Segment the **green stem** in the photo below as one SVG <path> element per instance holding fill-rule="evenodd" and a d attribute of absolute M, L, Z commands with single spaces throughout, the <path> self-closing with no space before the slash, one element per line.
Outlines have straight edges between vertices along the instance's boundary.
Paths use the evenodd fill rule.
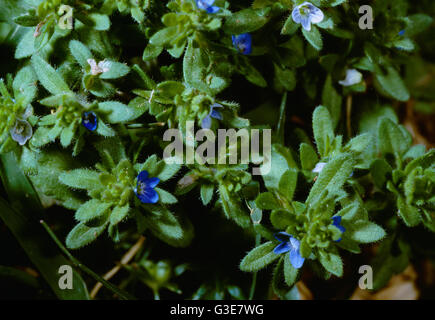
<path fill-rule="evenodd" d="M 253 299 L 255 292 L 256 285 L 257 279 L 257 272 L 254 272 L 249 296 L 249 300 L 253 300 Z M 261 235 L 259 234 L 256 235 L 255 243 L 255 247 L 259 246 L 260 244 L 261 239 Z"/>
<path fill-rule="evenodd" d="M 277 128 L 277 139 L 279 143 L 284 144 L 285 129 L 286 113 L 287 94 L 287 90 L 283 95 L 280 107 L 280 111 L 278 123 Z"/>
<path fill-rule="evenodd" d="M 104 286 L 124 300 L 137 300 L 128 293 L 118 288 L 100 276 L 84 265 L 78 260 L 73 256 L 70 253 L 64 246 L 47 224 L 42 220 L 40 222 L 46 230 L 50 236 L 55 242 L 61 250 L 71 261 L 75 266 L 79 268 Z"/>

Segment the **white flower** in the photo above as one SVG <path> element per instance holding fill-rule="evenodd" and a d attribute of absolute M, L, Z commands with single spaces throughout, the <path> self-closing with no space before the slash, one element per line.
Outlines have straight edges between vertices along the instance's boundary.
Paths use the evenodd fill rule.
<path fill-rule="evenodd" d="M 305 30 L 310 31 L 311 29 L 311 23 L 315 24 L 320 22 L 324 19 L 324 15 L 322 11 L 309 2 L 305 2 L 295 7 L 292 12 L 292 18 L 295 23 L 300 23 Z"/>
<path fill-rule="evenodd" d="M 105 60 L 98 62 L 98 65 L 94 59 L 88 59 L 87 61 L 88 63 L 91 67 L 91 74 L 94 75 L 98 75 L 102 73 L 106 72 L 110 70 L 110 62 Z"/>
<path fill-rule="evenodd" d="M 339 85 L 340 84 L 344 86 L 351 86 L 359 83 L 362 81 L 362 77 L 363 77 L 361 73 L 355 69 L 348 69 L 346 72 L 346 78 L 343 80 L 339 81 Z"/>
<path fill-rule="evenodd" d="M 322 162 L 318 162 L 320 163 L 317 163 L 315 167 L 312 171 L 314 173 L 319 173 L 323 170 L 324 166 L 328 163 Z"/>

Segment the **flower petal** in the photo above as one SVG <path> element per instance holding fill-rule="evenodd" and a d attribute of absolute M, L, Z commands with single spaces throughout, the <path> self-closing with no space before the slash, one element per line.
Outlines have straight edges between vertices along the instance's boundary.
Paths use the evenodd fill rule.
<path fill-rule="evenodd" d="M 206 12 L 210 14 L 214 14 L 218 12 L 219 12 L 220 8 L 216 6 L 211 6 L 207 8 Z"/>
<path fill-rule="evenodd" d="M 293 249 L 298 251 L 300 246 L 300 241 L 295 238 L 291 236 L 290 239 L 290 243 Z"/>
<path fill-rule="evenodd" d="M 303 258 L 300 254 L 299 250 L 291 250 L 289 254 L 289 258 L 291 263 L 293 267 L 297 269 L 301 268 L 304 262 L 305 258 Z"/>
<path fill-rule="evenodd" d="M 360 83 L 362 80 L 362 74 L 358 71 L 355 69 L 349 69 L 347 70 L 346 71 L 346 76 L 345 80 L 338 81 L 340 82 L 338 83 L 344 86 L 351 86 Z"/>
<path fill-rule="evenodd" d="M 142 193 L 136 193 L 137 196 L 141 202 L 146 204 L 150 203 L 153 204 L 158 202 L 159 196 L 157 192 L 152 188 L 145 188 Z"/>
<path fill-rule="evenodd" d="M 148 179 L 149 174 L 148 171 L 144 170 L 142 171 L 141 171 L 137 177 L 137 181 L 139 182 L 146 183 L 146 179 L 147 181 Z"/>
<path fill-rule="evenodd" d="M 322 11 L 318 8 L 311 4 L 310 5 L 309 7 L 310 11 L 309 15 L 312 23 L 317 23 L 321 22 L 324 18 L 324 15 Z"/>
<path fill-rule="evenodd" d="M 210 114 L 208 115 L 202 120 L 201 127 L 204 129 L 210 129 L 211 127 L 211 118 Z"/>
<path fill-rule="evenodd" d="M 33 133 L 33 129 L 31 125 L 25 120 L 19 119 L 17 119 L 15 125 L 11 130 L 10 133 L 13 140 L 17 142 L 22 146 L 25 145 L 28 140 L 32 137 Z"/>
<path fill-rule="evenodd" d="M 97 127 L 98 123 L 98 119 L 96 114 L 95 113 L 90 111 L 91 112 L 84 112 L 82 115 L 82 125 L 87 129 L 90 131 L 95 131 Z"/>
<path fill-rule="evenodd" d="M 289 243 L 287 242 L 283 242 L 274 248 L 273 252 L 276 254 L 281 254 L 287 252 L 291 250 L 291 247 Z"/>
<path fill-rule="evenodd" d="M 210 114 L 211 117 L 218 120 L 222 120 L 223 118 L 222 114 L 218 111 L 216 110 L 212 110 Z"/>
<path fill-rule="evenodd" d="M 341 221 L 342 221 L 342 217 L 340 216 L 334 216 L 331 218 L 333 221 L 333 225 L 335 226 L 340 225 Z"/>
<path fill-rule="evenodd" d="M 302 16 L 301 18 L 301 22 L 302 26 L 305 30 L 310 31 L 311 29 L 311 21 L 309 16 Z"/>
<path fill-rule="evenodd" d="M 155 188 L 158 184 L 160 181 L 160 179 L 156 177 L 152 178 L 146 179 L 145 183 L 146 183 L 147 188 Z"/>
<path fill-rule="evenodd" d="M 245 55 L 252 53 L 252 36 L 248 33 L 244 33 L 246 34 L 241 34 L 236 36 L 232 36 L 232 40 L 233 44 L 237 49 L 239 52 Z"/>
<path fill-rule="evenodd" d="M 301 17 L 302 19 L 300 12 L 300 6 L 298 6 L 294 8 L 292 12 L 292 18 L 295 23 L 301 23 Z"/>
<path fill-rule="evenodd" d="M 276 239 L 282 242 L 289 242 L 291 237 L 291 235 L 285 232 L 277 232 L 279 233 L 275 233 L 274 236 Z"/>

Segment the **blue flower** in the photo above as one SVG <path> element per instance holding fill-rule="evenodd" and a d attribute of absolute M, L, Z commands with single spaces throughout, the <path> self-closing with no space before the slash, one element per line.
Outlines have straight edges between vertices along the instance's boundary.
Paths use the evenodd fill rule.
<path fill-rule="evenodd" d="M 252 52 L 252 36 L 248 33 L 244 33 L 246 34 L 235 35 L 237 36 L 232 35 L 232 42 L 233 44 L 239 52 L 245 55 L 251 54 Z"/>
<path fill-rule="evenodd" d="M 221 9 L 218 7 L 213 5 L 215 1 L 216 0 L 196 0 L 197 7 L 202 10 L 205 10 L 207 13 L 212 14 L 216 13 Z"/>
<path fill-rule="evenodd" d="M 141 202 L 146 204 L 149 203 L 155 204 L 159 199 L 159 195 L 154 189 L 158 184 L 161 180 L 158 178 L 149 178 L 149 172 L 144 170 L 145 171 L 141 171 L 137 177 L 137 186 L 134 191 L 136 195 Z"/>
<path fill-rule="evenodd" d="M 335 216 L 331 218 L 333 221 L 332 225 L 339 229 L 342 232 L 340 233 L 344 233 L 346 229 L 341 225 L 342 217 L 340 216 Z M 340 242 L 342 240 L 341 236 L 336 242 Z"/>
<path fill-rule="evenodd" d="M 305 2 L 295 7 L 292 12 L 292 18 L 295 23 L 300 23 L 305 30 L 310 31 L 311 29 L 311 23 L 315 24 L 320 22 L 324 19 L 324 15 L 322 11 L 309 2 Z"/>
<path fill-rule="evenodd" d="M 403 36 L 405 34 L 405 30 L 401 30 L 398 34 L 399 36 Z"/>
<path fill-rule="evenodd" d="M 98 122 L 98 119 L 95 113 L 90 111 L 91 112 L 84 112 L 82 115 L 82 123 L 84 127 L 90 131 L 92 131 L 96 130 Z"/>
<path fill-rule="evenodd" d="M 223 106 L 219 104 L 215 103 L 216 104 L 211 105 L 209 114 L 202 120 L 202 125 L 201 125 L 203 129 L 210 129 L 211 125 L 212 118 L 219 120 L 222 120 L 223 118 L 222 114 L 218 111 L 214 109 L 217 108 L 222 108 Z"/>
<path fill-rule="evenodd" d="M 22 146 L 32 137 L 33 131 L 32 127 L 29 123 L 28 121 L 21 119 L 17 119 L 14 126 L 10 131 L 11 136 L 13 140 L 17 142 Z"/>
<path fill-rule="evenodd" d="M 289 252 L 289 259 L 293 267 L 297 269 L 301 268 L 304 262 L 305 258 L 302 257 L 300 253 L 300 241 L 296 239 L 290 235 L 284 232 L 279 232 L 274 235 L 276 239 L 281 242 L 274 250 L 274 254 L 280 254 L 284 253 Z"/>

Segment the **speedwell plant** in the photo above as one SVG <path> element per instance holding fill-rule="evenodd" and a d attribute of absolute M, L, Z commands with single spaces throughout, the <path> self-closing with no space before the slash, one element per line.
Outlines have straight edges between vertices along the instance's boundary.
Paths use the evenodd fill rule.
<path fill-rule="evenodd" d="M 239 0 L 88 0 L 0 0 L 0 40 L 2 55 L 0 90 L 0 216 L 58 298 L 96 298 L 98 286 L 88 294 L 92 279 L 80 276 L 83 271 L 108 288 L 100 296 L 130 298 L 242 299 L 263 298 L 299 299 L 301 295 L 298 283 L 315 277 L 316 281 L 330 283 L 329 298 L 348 298 L 358 284 L 353 277 L 361 264 L 373 266 L 374 290 L 382 289 L 393 275 L 434 256 L 435 208 L 435 155 L 432 124 L 435 107 L 433 1 L 387 0 L 356 1 L 336 0 Z M 168 142 L 163 139 L 166 129 L 177 129 L 185 138 L 187 121 L 217 134 L 219 129 L 273 130 L 269 170 L 261 175 L 251 175 L 252 167 L 264 162 L 266 154 L 250 155 L 248 164 L 168 163 L 162 154 Z M 76 265 L 74 290 L 66 293 L 57 288 L 58 263 L 52 263 L 42 250 L 34 250 L 35 243 L 39 247 L 59 245 L 68 258 L 59 253 L 56 261 Z M 361 29 L 359 7 L 364 4 L 372 7 L 373 28 Z M 108 282 L 83 265 L 92 266 L 101 273 L 117 260 L 119 275 Z M 34 219 L 43 220 L 52 240 L 42 241 L 47 234 Z M 348 281 L 345 290 L 336 290 L 337 277 Z M 83 263 L 75 263 L 74 253 L 83 254 Z M 315 297 L 322 297 L 314 284 L 311 288 Z M 0 261 L 0 265 L 16 265 L 15 261 Z"/>

